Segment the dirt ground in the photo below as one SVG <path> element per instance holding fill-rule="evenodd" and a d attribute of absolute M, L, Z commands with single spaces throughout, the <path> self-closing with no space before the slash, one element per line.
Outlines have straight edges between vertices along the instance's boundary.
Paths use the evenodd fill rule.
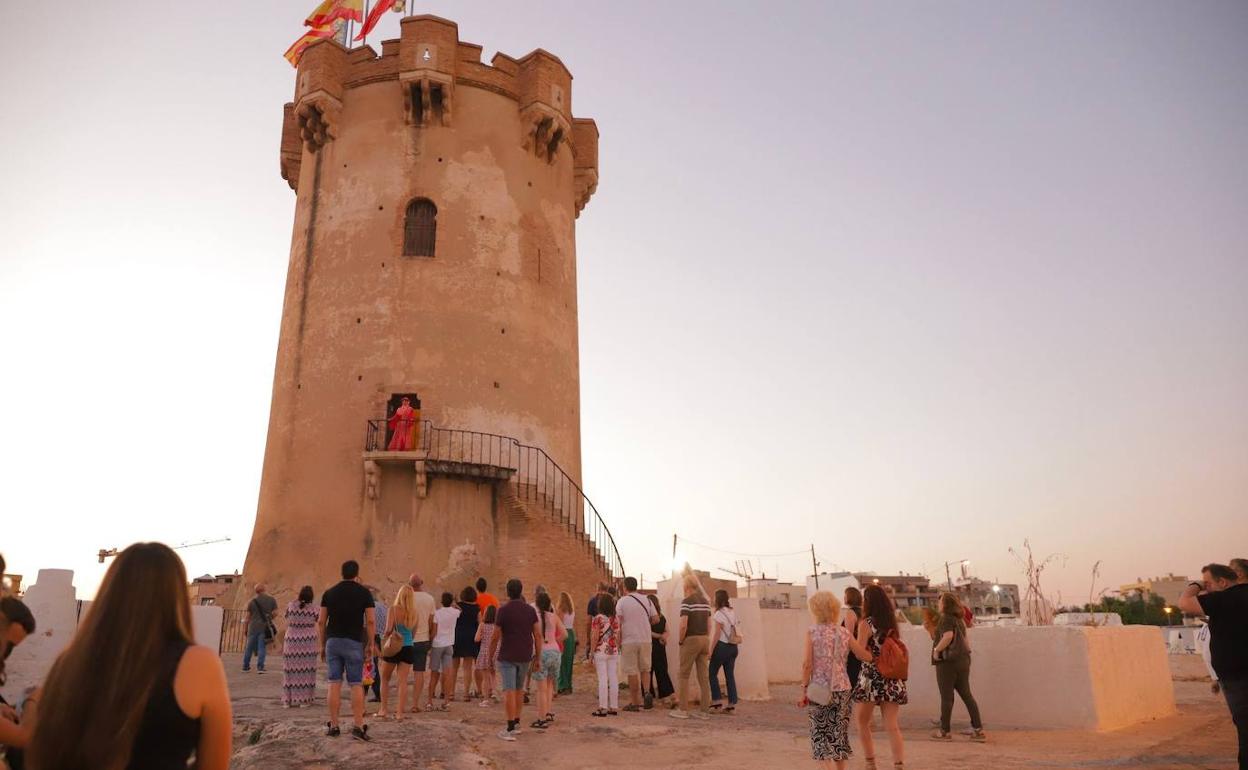
<path fill-rule="evenodd" d="M 325 737 L 324 683 L 319 686 L 316 707 L 284 710 L 280 705 L 281 657 L 270 656 L 267 674 L 241 673 L 240 655 L 223 655 L 233 695 L 236 729 L 233 768 L 324 770 L 331 768 L 431 768 L 447 770 L 533 768 L 548 770 L 607 768 L 813 768 L 805 712 L 795 706 L 797 685 L 772 686 L 772 701 L 741 704 L 737 714 L 704 721 L 668 719 L 666 709 L 604 718 L 590 717 L 597 696 L 590 667 L 578 664 L 575 694 L 555 700 L 556 723 L 544 733 L 527 728 L 515 743 L 500 741 L 495 734 L 505 723 L 502 707 L 455 702 L 449 712 L 421 713 L 400 724 L 369 718 L 372 743 Z M 1199 657 L 1171 656 L 1178 715 L 1112 732 L 992 730 L 991 714 L 984 714 L 990 742 L 976 745 L 961 737 L 949 745 L 928 740 L 930 715 L 903 709 L 908 769 L 953 768 L 964 770 L 1008 770 L 1014 768 L 1109 768 L 1235 770 L 1235 736 L 1224 701 L 1211 693 Z M 880 768 L 892 767 L 883 735 L 876 733 Z M 863 768 L 859 743 L 850 728 L 855 754 L 848 767 Z M 955 731 L 965 725 L 965 711 L 955 706 Z M 523 713 L 525 727 L 537 716 L 532 705 Z M 350 725 L 349 704 L 343 699 L 343 725 Z"/>

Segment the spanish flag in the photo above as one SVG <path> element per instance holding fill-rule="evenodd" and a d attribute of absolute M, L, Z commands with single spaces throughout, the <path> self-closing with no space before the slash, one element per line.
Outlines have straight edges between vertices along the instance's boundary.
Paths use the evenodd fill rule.
<path fill-rule="evenodd" d="M 335 20 L 353 20 L 357 22 L 363 22 L 363 0 L 323 0 L 320 4 L 305 20 L 305 25 L 314 29 L 329 27 Z"/>
<path fill-rule="evenodd" d="M 293 43 L 283 56 L 292 64 L 296 68 L 306 48 L 316 41 L 332 37 L 336 33 L 331 25 L 310 30 Z"/>

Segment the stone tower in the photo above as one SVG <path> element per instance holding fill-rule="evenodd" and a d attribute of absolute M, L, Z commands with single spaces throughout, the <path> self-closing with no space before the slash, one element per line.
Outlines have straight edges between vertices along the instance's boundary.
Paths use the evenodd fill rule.
<path fill-rule="evenodd" d="M 557 57 L 538 49 L 517 60 L 500 53 L 482 64 L 480 46 L 459 41 L 456 24 L 430 15 L 402 19 L 400 39 L 349 50 L 330 40 L 309 47 L 298 66 L 294 101 L 285 106 L 280 170 L 297 197 L 269 426 L 256 523 L 245 566 L 245 583 L 265 582 L 281 596 L 310 583 L 318 592 L 337 580 L 340 562 L 352 557 L 361 563 L 363 580 L 389 591 L 415 569 L 430 587 L 456 591 L 481 573 L 497 592 L 508 576 L 539 582 L 577 594 L 621 568 L 608 532 L 580 489 L 580 439 L 575 220 L 597 185 L 597 127 L 571 112 L 571 74 Z M 404 396 L 418 410 L 408 423 L 390 420 Z"/>

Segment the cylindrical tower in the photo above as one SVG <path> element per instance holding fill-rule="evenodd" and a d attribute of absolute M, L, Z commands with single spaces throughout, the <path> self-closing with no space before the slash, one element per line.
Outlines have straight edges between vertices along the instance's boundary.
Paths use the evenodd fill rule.
<path fill-rule="evenodd" d="M 401 39 L 383 42 L 380 57 L 370 47 L 348 50 L 330 40 L 309 47 L 298 66 L 295 100 L 285 107 L 280 170 L 298 195 L 257 518 L 244 572 L 248 584 L 262 580 L 281 593 L 332 584 L 342 559 L 357 558 L 366 582 L 393 583 L 415 570 L 436 581 L 457 545 L 472 551 L 480 572 L 502 578 L 512 569 L 506 511 L 505 481 L 531 491 L 512 458 L 513 446 L 539 447 L 576 485 L 580 479 L 579 401 L 575 221 L 597 182 L 597 130 L 594 122 L 571 117 L 571 75 L 558 58 L 539 49 L 518 60 L 500 53 L 483 65 L 480 46 L 459 42 L 456 24 L 433 16 L 403 18 Z M 508 458 L 461 457 L 469 466 L 434 465 L 425 419 L 437 430 L 466 430 L 508 438 Z M 396 442 L 393 415 L 403 396 L 420 411 L 415 434 Z M 553 492 L 535 494 L 564 523 L 581 514 L 569 503 L 553 503 Z"/>

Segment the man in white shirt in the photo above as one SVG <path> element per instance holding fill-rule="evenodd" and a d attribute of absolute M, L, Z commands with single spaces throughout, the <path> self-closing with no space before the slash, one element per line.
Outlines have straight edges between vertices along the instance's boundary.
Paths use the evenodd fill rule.
<path fill-rule="evenodd" d="M 621 655 L 620 664 L 622 673 L 627 676 L 631 703 L 622 710 L 635 712 L 642 709 L 641 683 L 649 680 L 651 665 L 651 623 L 657 620 L 657 614 L 652 605 L 645 597 L 637 592 L 638 584 L 634 577 L 626 577 L 624 581 L 624 594 L 617 603 L 616 610 L 621 625 Z M 647 693 L 643 707 L 649 709 L 653 707 L 652 697 Z"/>
<path fill-rule="evenodd" d="M 431 628 L 437 604 L 433 596 L 423 590 L 423 580 L 419 574 L 413 573 L 409 579 L 409 584 L 414 590 L 414 605 L 417 617 L 410 627 L 412 631 L 414 662 L 412 712 L 419 712 L 419 700 L 422 693 L 432 640 Z"/>

